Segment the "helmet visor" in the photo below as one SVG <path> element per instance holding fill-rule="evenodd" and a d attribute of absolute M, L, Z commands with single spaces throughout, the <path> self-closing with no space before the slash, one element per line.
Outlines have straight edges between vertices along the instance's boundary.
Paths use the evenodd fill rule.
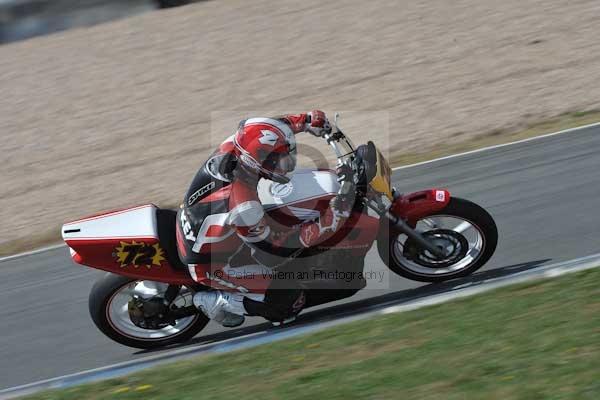
<path fill-rule="evenodd" d="M 296 146 L 290 146 L 289 150 L 282 153 L 276 152 L 271 152 L 265 159 L 262 165 L 263 168 L 269 171 L 280 174 L 285 174 L 293 171 L 296 167 L 297 159 Z"/>
<path fill-rule="evenodd" d="M 294 171 L 296 167 L 297 163 L 297 152 L 295 144 L 291 145 L 288 153 L 287 156 L 282 157 L 281 162 L 280 160 L 280 165 L 283 171 L 290 172 Z"/>

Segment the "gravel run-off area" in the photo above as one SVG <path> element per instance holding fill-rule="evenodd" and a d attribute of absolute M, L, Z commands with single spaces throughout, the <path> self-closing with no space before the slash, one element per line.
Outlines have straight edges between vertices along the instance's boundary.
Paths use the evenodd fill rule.
<path fill-rule="evenodd" d="M 569 111 L 600 109 L 600 43 L 598 39 L 599 1 L 483 0 L 372 1 L 356 0 L 335 1 L 219 0 L 153 12 L 85 29 L 78 29 L 0 47 L 0 187 L 0 246 L 29 247 L 59 235 L 59 227 L 64 221 L 102 210 L 149 202 L 173 206 L 180 200 L 196 170 L 216 144 L 234 131 L 238 120 L 255 115 L 305 111 L 317 106 L 328 112 L 341 111 L 344 129 L 357 141 L 373 140 L 392 154 L 420 151 L 441 143 L 456 143 L 498 129 L 510 129 Z"/>

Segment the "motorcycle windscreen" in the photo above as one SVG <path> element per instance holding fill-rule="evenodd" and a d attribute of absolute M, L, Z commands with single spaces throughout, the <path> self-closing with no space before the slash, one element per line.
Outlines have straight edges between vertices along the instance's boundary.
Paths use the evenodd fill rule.
<path fill-rule="evenodd" d="M 393 197 L 391 189 L 391 169 L 387 161 L 378 149 L 377 151 L 377 164 L 376 173 L 370 184 L 373 190 L 386 196 L 391 200 L 393 200 Z"/>

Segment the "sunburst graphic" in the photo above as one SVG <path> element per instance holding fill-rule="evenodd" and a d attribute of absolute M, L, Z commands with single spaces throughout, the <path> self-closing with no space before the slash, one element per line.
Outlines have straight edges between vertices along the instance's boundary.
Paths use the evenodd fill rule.
<path fill-rule="evenodd" d="M 129 250 L 126 250 L 126 247 L 133 245 L 140 245 L 134 241 L 130 243 L 124 242 L 120 242 L 120 247 L 117 247 L 116 250 L 117 262 L 119 262 L 121 267 L 125 267 L 128 263 L 126 261 L 129 256 Z"/>
<path fill-rule="evenodd" d="M 163 250 L 159 245 L 158 243 L 157 243 L 152 246 L 156 251 L 155 254 L 152 258 L 152 265 L 160 266 L 162 261 L 167 260 L 164 256 L 165 254 Z M 147 265 L 148 268 L 151 268 L 151 265 Z"/>
<path fill-rule="evenodd" d="M 164 251 L 163 250 L 158 243 L 151 246 L 143 242 L 131 241 L 133 242 L 120 242 L 120 246 L 116 248 L 116 252 L 114 253 L 121 268 L 131 265 L 135 268 L 139 268 L 140 266 L 144 266 L 149 269 L 154 265 L 156 266 L 160 266 L 162 261 L 166 260 Z"/>

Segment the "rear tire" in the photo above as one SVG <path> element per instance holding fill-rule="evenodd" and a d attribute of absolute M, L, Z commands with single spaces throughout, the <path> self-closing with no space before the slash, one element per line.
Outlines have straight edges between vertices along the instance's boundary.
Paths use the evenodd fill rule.
<path fill-rule="evenodd" d="M 431 273 L 415 271 L 414 267 L 409 267 L 407 260 L 400 260 L 394 248 L 401 234 L 387 232 L 387 226 L 380 232 L 377 244 L 379 254 L 385 264 L 396 274 L 412 280 L 424 282 L 441 282 L 469 275 L 481 268 L 493 255 L 497 245 L 498 233 L 494 220 L 486 210 L 474 203 L 460 198 L 451 198 L 449 204 L 442 210 L 423 219 L 437 216 L 452 217 L 469 222 L 478 230 L 483 239 L 483 243 L 480 253 L 472 262 L 459 270 L 436 274 L 435 269 L 431 268 Z M 421 271 L 427 268 L 420 268 Z"/>
<path fill-rule="evenodd" d="M 187 341 L 194 337 L 197 334 L 208 324 L 209 320 L 203 313 L 199 312 L 191 323 L 179 332 L 175 334 L 159 338 L 145 338 L 128 335 L 120 331 L 111 323 L 109 309 L 110 303 L 115 295 L 126 286 L 137 280 L 115 274 L 107 273 L 94 284 L 89 296 L 89 309 L 91 317 L 93 321 L 100 331 L 113 340 L 126 346 L 142 349 L 153 349 Z"/>

